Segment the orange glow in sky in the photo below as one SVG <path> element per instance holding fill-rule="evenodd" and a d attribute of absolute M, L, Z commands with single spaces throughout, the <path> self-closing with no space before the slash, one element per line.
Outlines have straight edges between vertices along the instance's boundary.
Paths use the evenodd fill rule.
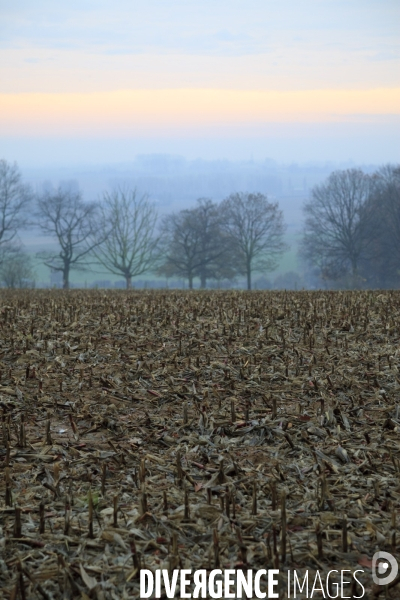
<path fill-rule="evenodd" d="M 38 93 L 0 94 L 0 126 L 3 134 L 46 135 L 108 134 L 119 135 L 135 133 L 160 133 L 177 129 L 183 132 L 188 129 L 192 132 L 208 126 L 225 126 L 277 122 L 328 122 L 343 121 L 352 117 L 364 118 L 392 116 L 400 114 L 400 88 L 366 90 L 245 91 L 240 90 L 192 89 L 139 90 L 87 93 Z"/>

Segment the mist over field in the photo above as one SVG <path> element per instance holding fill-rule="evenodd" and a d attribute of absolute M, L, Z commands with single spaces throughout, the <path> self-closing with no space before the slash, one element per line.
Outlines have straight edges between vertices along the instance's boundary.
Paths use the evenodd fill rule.
<path fill-rule="evenodd" d="M 270 158 L 262 160 L 227 160 L 187 159 L 180 155 L 160 154 L 140 154 L 131 162 L 103 164 L 76 164 L 72 166 L 28 166 L 23 169 L 24 180 L 31 185 L 37 196 L 47 189 L 55 189 L 58 185 L 81 192 L 86 201 L 96 200 L 101 202 L 105 192 L 121 187 L 136 189 L 138 195 L 147 195 L 155 204 L 160 217 L 176 211 L 194 208 L 199 198 L 207 198 L 218 203 L 235 191 L 261 192 L 272 202 L 277 202 L 283 213 L 286 226 L 285 238 L 287 246 L 274 271 L 265 274 L 271 287 L 294 286 L 293 280 L 284 277 L 288 273 L 299 273 L 299 286 L 309 286 L 302 276 L 306 267 L 298 256 L 299 246 L 304 219 L 303 208 L 313 188 L 327 179 L 333 171 L 350 169 L 358 167 L 353 161 L 338 163 L 332 162 L 280 163 Z M 20 236 L 25 248 L 35 262 L 36 286 L 60 285 L 60 280 L 54 277 L 36 256 L 38 252 L 54 246 L 54 240 L 43 238 L 37 226 L 21 231 Z M 72 285 L 83 286 L 116 286 L 119 278 L 106 274 L 101 268 L 93 266 L 84 271 L 72 273 Z M 149 272 L 132 284 L 138 286 L 166 285 L 165 281 Z M 371 174 L 378 169 L 378 165 L 367 164 L 359 166 L 366 173 Z M 241 287 L 243 278 L 239 277 L 233 285 Z M 184 280 L 175 280 L 175 285 L 184 286 Z M 266 283 L 259 272 L 261 288 Z"/>
<path fill-rule="evenodd" d="M 147 193 L 151 200 L 155 201 L 161 215 L 169 212 L 193 207 L 198 198 L 206 197 L 219 202 L 234 191 L 261 191 L 272 201 L 278 201 L 284 213 L 288 227 L 287 234 L 291 248 L 284 256 L 274 275 L 297 268 L 297 245 L 296 234 L 301 229 L 302 205 L 312 186 L 319 182 L 330 173 L 334 166 L 333 163 L 300 165 L 294 163 L 290 165 L 280 164 L 271 159 L 238 161 L 224 159 L 218 160 L 188 160 L 181 156 L 162 154 L 140 155 L 130 163 L 91 165 L 26 167 L 23 171 L 27 180 L 39 194 L 50 184 L 56 187 L 61 182 L 80 190 L 86 200 L 100 199 L 104 191 L 123 185 L 136 188 L 139 194 Z M 33 254 L 45 247 L 49 242 L 41 237 L 40 232 L 34 229 L 26 231 L 21 236 L 28 251 Z M 89 284 L 108 279 L 97 274 L 86 273 L 82 274 L 76 273 L 73 278 L 79 283 L 85 281 Z M 36 269 L 41 276 L 42 285 L 50 282 L 50 274 L 38 263 Z"/>

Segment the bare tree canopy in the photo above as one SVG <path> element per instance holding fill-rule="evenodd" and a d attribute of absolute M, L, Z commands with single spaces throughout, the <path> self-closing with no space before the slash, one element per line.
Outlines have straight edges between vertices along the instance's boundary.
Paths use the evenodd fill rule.
<path fill-rule="evenodd" d="M 222 202 L 220 207 L 223 217 L 223 226 L 225 231 L 231 239 L 238 253 L 238 270 L 246 275 L 247 281 L 247 289 L 251 290 L 252 280 L 252 272 L 257 271 L 270 271 L 277 267 L 277 258 L 287 249 L 283 239 L 285 228 L 282 211 L 278 207 L 278 203 L 270 203 L 265 195 L 258 193 L 234 193 Z"/>
<path fill-rule="evenodd" d="M 199 276 L 202 289 L 206 286 L 207 279 L 233 276 L 234 272 L 231 259 L 233 253 L 230 239 L 222 229 L 221 224 L 221 213 L 217 204 L 213 203 L 210 199 L 199 198 L 195 208 L 183 210 L 178 213 L 168 215 L 164 218 L 162 226 L 162 234 L 165 252 L 165 261 L 159 271 L 164 274 L 181 276 L 188 279 L 190 289 L 193 289 L 193 279 Z"/>
<path fill-rule="evenodd" d="M 200 278 L 200 284 L 201 288 L 206 287 L 206 281 L 208 278 L 217 279 L 234 276 L 235 272 L 233 265 L 234 263 L 234 249 L 229 236 L 227 236 L 222 227 L 222 214 L 219 206 L 208 199 L 202 198 L 197 200 L 197 206 L 194 210 L 194 219 L 195 225 L 198 231 L 199 243 L 199 251 L 197 272 Z"/>
<path fill-rule="evenodd" d="M 189 283 L 189 289 L 193 289 L 193 281 L 196 275 L 196 271 L 198 267 L 198 257 L 200 246 L 200 242 L 198 233 L 195 223 L 193 212 L 189 210 L 182 210 L 177 213 L 173 213 L 165 216 L 162 223 L 161 232 L 162 245 L 165 256 L 165 260 L 159 270 L 159 274 L 163 274 L 167 276 L 177 275 L 188 279 Z"/>
<path fill-rule="evenodd" d="M 27 224 L 27 210 L 32 198 L 30 187 L 22 183 L 22 178 L 19 170 L 16 164 L 11 165 L 3 159 L 0 162 L 0 245 L 9 244 L 15 237 L 18 230 Z"/>
<path fill-rule="evenodd" d="M 31 258 L 20 245 L 8 245 L 1 247 L 0 258 L 0 278 L 3 284 L 8 288 L 23 288 L 33 284 L 34 273 Z"/>
<path fill-rule="evenodd" d="M 365 268 L 369 284 L 378 287 L 398 287 L 400 279 L 400 272 L 399 268 L 400 260 L 400 165 L 389 165 L 382 166 L 373 176 L 374 187 L 369 204 L 370 211 L 373 218 L 374 237 L 369 259 Z"/>
<path fill-rule="evenodd" d="M 139 198 L 135 190 L 129 190 L 120 188 L 109 193 L 105 193 L 100 212 L 99 226 L 94 238 L 99 242 L 94 248 L 94 255 L 107 271 L 125 278 L 127 289 L 131 288 L 132 278 L 147 272 L 153 268 L 157 259 L 157 248 L 158 240 L 155 234 L 157 219 L 157 211 L 146 195 Z"/>
<path fill-rule="evenodd" d="M 326 183 L 313 187 L 311 200 L 304 205 L 305 223 L 302 244 L 302 254 L 310 263 L 318 266 L 323 277 L 330 279 L 335 279 L 347 275 L 351 275 L 352 285 L 357 285 L 361 261 L 366 255 L 374 240 L 373 221 L 369 200 L 373 184 L 372 178 L 357 169 L 332 172 Z"/>
<path fill-rule="evenodd" d="M 55 252 L 43 252 L 39 255 L 43 260 L 45 265 L 56 271 L 61 271 L 63 276 L 63 289 L 69 289 L 70 269 L 84 269 L 88 255 L 98 242 L 93 240 L 93 236 L 96 230 L 96 219 L 98 207 L 95 202 L 86 203 L 81 199 L 81 193 L 60 187 L 55 192 L 47 192 L 37 200 L 37 223 L 45 235 L 53 237 L 57 240 L 60 250 Z"/>

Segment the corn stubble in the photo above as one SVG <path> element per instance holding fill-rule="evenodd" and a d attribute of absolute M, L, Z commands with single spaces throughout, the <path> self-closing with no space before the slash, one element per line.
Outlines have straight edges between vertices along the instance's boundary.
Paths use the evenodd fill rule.
<path fill-rule="evenodd" d="M 377 548 L 397 554 L 400 487 L 400 411 L 399 386 L 400 292 L 163 292 L 38 291 L 2 292 L 0 319 L 0 406 L 2 411 L 0 497 L 0 598 L 139 598 L 139 569 L 207 568 L 324 570 L 365 568 L 364 584 L 372 598 L 384 591 L 372 587 L 367 565 Z M 397 580 L 385 594 L 396 598 Z"/>

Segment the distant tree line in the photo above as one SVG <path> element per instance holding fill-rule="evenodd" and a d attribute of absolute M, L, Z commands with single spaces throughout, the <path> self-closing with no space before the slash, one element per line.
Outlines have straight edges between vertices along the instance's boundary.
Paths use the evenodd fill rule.
<path fill-rule="evenodd" d="M 44 236 L 48 236 L 56 242 L 57 250 L 40 252 L 39 257 L 52 271 L 62 273 L 63 288 L 69 289 L 71 270 L 103 268 L 106 272 L 123 277 L 129 290 L 135 277 L 150 272 L 167 277 L 176 276 L 187 279 L 189 288 L 193 287 L 194 278 L 199 278 L 201 287 L 205 287 L 208 280 L 233 279 L 238 273 L 246 276 L 248 289 L 251 289 L 253 271 L 269 271 L 275 268 L 279 257 L 285 249 L 283 238 L 285 229 L 282 212 L 276 203 L 272 203 L 262 194 L 235 193 L 219 204 L 203 198 L 198 200 L 195 208 L 182 210 L 159 219 L 155 206 L 146 195 L 139 197 L 135 190 L 120 188 L 104 194 L 102 200 L 97 202 L 85 202 L 79 192 L 67 186 L 46 190 L 42 195 L 34 195 L 28 187 L 22 184 L 21 176 L 16 165 L 11 166 L 2 160 L 0 174 L 0 210 L 10 215 L 8 221 L 3 219 L 3 231 L 0 230 L 0 246 L 4 251 L 0 263 L 1 275 L 7 285 L 18 285 L 17 281 L 9 282 L 4 273 L 11 264 L 6 252 L 21 256 L 21 245 L 11 244 L 18 230 L 32 223 L 39 227 Z M 30 219 L 23 217 L 29 213 Z"/>
<path fill-rule="evenodd" d="M 38 256 L 52 271 L 61 273 L 64 288 L 69 289 L 71 270 L 88 270 L 106 272 L 123 277 L 129 290 L 135 277 L 151 272 L 159 276 L 185 278 L 192 289 L 197 278 L 203 288 L 211 283 L 233 281 L 238 275 L 245 276 L 248 290 L 252 288 L 254 273 L 265 274 L 275 269 L 286 247 L 284 241 L 285 223 L 277 202 L 273 203 L 262 193 L 233 193 L 219 204 L 205 197 L 198 199 L 194 208 L 181 210 L 159 218 L 156 208 L 147 195 L 139 196 L 135 190 L 121 187 L 105 193 L 100 201 L 86 203 L 78 190 L 66 185 L 36 194 L 23 182 L 18 166 L 0 160 L 0 280 L 9 287 L 22 287 L 33 279 L 32 265 L 18 237 L 18 232 L 30 226 L 39 227 L 43 235 L 55 241 L 55 250 L 41 252 Z M 310 198 L 304 205 L 304 225 L 300 248 L 301 259 L 308 269 L 313 271 L 320 285 L 352 288 L 367 287 L 383 288 L 400 287 L 400 166 L 386 165 L 371 175 L 357 169 L 334 171 L 324 183 L 313 188 Z"/>

